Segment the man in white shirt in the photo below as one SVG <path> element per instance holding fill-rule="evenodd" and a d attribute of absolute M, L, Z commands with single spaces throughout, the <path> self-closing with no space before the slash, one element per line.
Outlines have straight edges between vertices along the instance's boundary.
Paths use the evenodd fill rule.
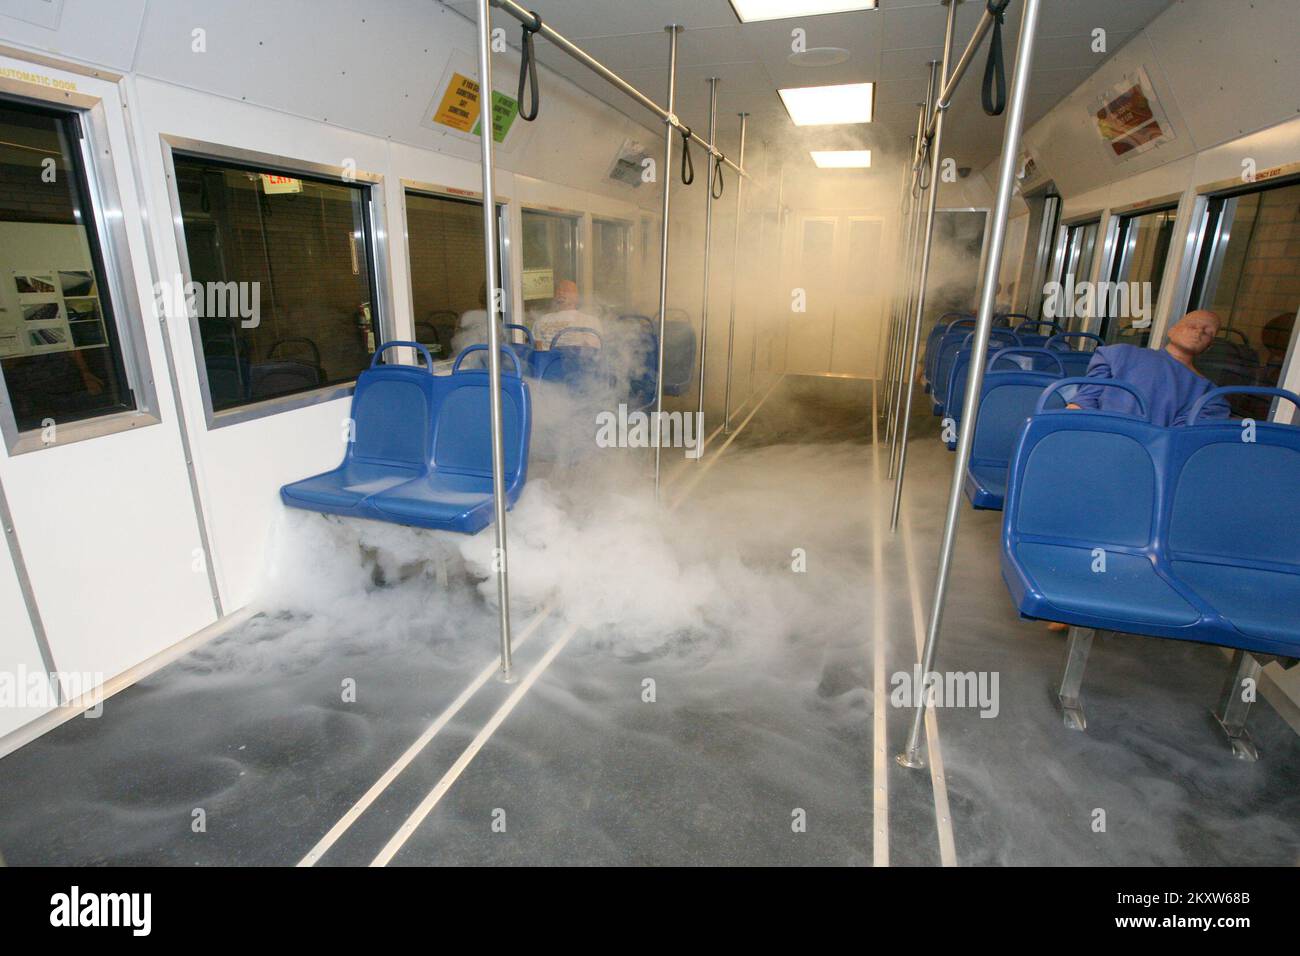
<path fill-rule="evenodd" d="M 577 284 L 571 280 L 562 280 L 556 283 L 553 300 L 553 310 L 539 317 L 534 323 L 533 332 L 536 349 L 549 349 L 553 338 L 566 328 L 586 327 L 602 331 L 600 318 L 578 311 L 579 295 Z M 564 336 L 560 344 L 566 346 L 585 346 L 597 348 L 603 344 L 598 337 L 589 333 L 573 333 Z"/>

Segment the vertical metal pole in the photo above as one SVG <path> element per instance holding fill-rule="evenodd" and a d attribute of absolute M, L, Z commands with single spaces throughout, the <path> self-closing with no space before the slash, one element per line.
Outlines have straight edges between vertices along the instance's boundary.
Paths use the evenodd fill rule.
<path fill-rule="evenodd" d="M 888 420 L 896 351 L 898 342 L 897 323 L 900 310 L 899 295 L 903 285 L 897 283 L 891 297 L 890 308 L 885 346 L 884 362 L 882 368 L 882 398 L 876 415 L 884 420 Z M 904 172 L 899 210 L 899 221 L 900 237 L 895 272 L 901 275 L 901 268 L 904 264 L 910 237 L 909 221 L 910 209 L 908 201 L 909 191 L 909 169 L 904 166 Z"/>
<path fill-rule="evenodd" d="M 891 349 L 889 357 L 889 375 L 886 382 L 885 406 L 886 430 L 891 442 L 890 473 L 892 477 L 892 456 L 893 410 L 897 402 L 896 383 L 901 376 L 899 369 L 902 363 L 903 317 L 908 314 L 911 291 L 911 281 L 915 241 L 914 232 L 915 208 L 916 204 L 912 195 L 912 165 L 905 168 L 903 197 L 900 207 L 900 227 L 903 237 L 903 242 L 900 248 L 900 280 L 898 290 L 895 295 L 891 333 Z M 913 135 L 913 165 L 916 158 L 919 139 L 918 135 Z M 921 104 L 918 117 L 918 132 L 923 121 L 925 105 Z"/>
<path fill-rule="evenodd" d="M 907 342 L 907 356 L 904 366 L 904 372 L 908 380 L 905 401 L 898 427 L 898 465 L 895 482 L 891 520 L 891 532 L 896 529 L 901 503 L 901 493 L 904 482 L 907 452 L 907 442 L 915 383 L 915 368 L 926 302 L 926 288 L 931 257 L 939 184 L 942 138 L 946 111 L 936 105 L 937 115 L 930 147 L 930 181 L 926 207 L 925 222 L 917 289 L 916 308 Z M 939 87 L 946 83 L 951 58 L 956 22 L 956 0 L 948 0 L 948 17 Z"/>
<path fill-rule="evenodd" d="M 902 400 L 902 391 L 905 377 L 902 368 L 906 353 L 905 337 L 913 301 L 916 260 L 916 247 L 919 241 L 918 230 L 924 190 L 919 185 L 923 178 L 917 171 L 924 153 L 925 143 L 922 137 L 935 92 L 932 88 L 926 102 L 918 104 L 918 118 L 909 188 L 907 194 L 909 220 L 907 236 L 908 242 L 905 273 L 906 283 L 898 325 L 898 349 L 896 357 L 897 373 L 890 396 L 890 414 L 887 429 L 890 445 L 886 476 L 892 480 L 896 461 L 896 451 L 898 408 Z M 935 65 L 931 62 L 932 78 Z"/>
<path fill-rule="evenodd" d="M 506 681 L 512 680 L 512 645 L 508 577 L 506 519 L 507 504 L 502 419 L 501 382 L 501 342 L 499 309 L 503 306 L 504 290 L 498 289 L 498 235 L 494 181 L 494 133 L 492 103 L 491 25 L 488 0 L 477 0 L 478 58 L 480 89 L 480 132 L 484 235 L 484 254 L 485 272 L 492 294 L 487 305 L 491 319 L 488 324 L 489 380 L 495 532 L 495 559 L 499 608 L 500 646 L 500 678 Z"/>
<path fill-rule="evenodd" d="M 937 134 L 935 139 L 926 143 L 919 140 L 918 159 L 923 156 L 930 162 L 931 172 L 928 186 L 913 193 L 916 199 L 913 238 L 920 243 L 913 253 L 913 270 L 920 263 L 919 274 L 914 274 L 909 287 L 909 298 L 903 325 L 903 358 L 895 407 L 888 476 L 894 477 L 905 456 L 899 450 L 899 445 L 906 446 L 907 418 L 910 414 L 912 391 L 915 380 L 915 352 L 909 350 L 909 332 L 913 307 L 923 314 L 935 201 L 937 196 L 937 182 L 933 174 L 938 169 Z M 926 110 L 936 109 L 935 100 L 940 84 L 941 64 L 934 60 L 931 64 L 931 93 Z M 924 188 L 929 190 L 926 202 L 922 202 Z M 907 395 L 906 412 L 903 407 L 903 394 Z M 916 323 L 916 337 L 919 337 L 919 318 Z M 946 53 L 951 51 L 949 42 L 945 47 Z M 925 175 L 918 170 L 918 180 Z M 935 133 L 941 133 L 941 123 Z"/>
<path fill-rule="evenodd" d="M 654 482 L 656 501 L 660 494 L 661 475 L 663 404 L 663 379 L 665 363 L 666 315 L 666 303 L 668 282 L 670 197 L 671 193 L 673 138 L 675 130 L 675 81 L 678 35 L 684 28 L 676 24 L 670 24 L 664 28 L 670 38 L 667 101 L 668 118 L 665 122 L 665 146 L 662 172 L 663 182 L 659 309 L 658 352 L 654 425 Z"/>
<path fill-rule="evenodd" d="M 1041 0 L 1025 0 L 999 167 L 998 187 L 989 239 L 989 250 L 982 278 L 978 318 L 965 393 L 962 419 L 948 502 L 935 592 L 921 666 L 923 679 L 932 670 L 940 631 L 960 511 L 965 468 L 970 456 L 978 414 L 978 405 L 996 300 L 997 282 L 1001 268 L 1009 207 L 1014 185 Z M 914 716 L 906 751 L 897 758 L 902 765 L 915 768 L 924 765 L 919 746 L 928 695 L 921 694 Z"/>
<path fill-rule="evenodd" d="M 713 192 L 714 165 L 710 156 L 706 177 L 704 258 L 703 263 L 703 297 L 701 309 L 701 322 L 698 402 L 696 423 L 697 427 L 698 454 L 696 460 L 702 460 L 705 449 L 706 433 L 703 426 L 705 402 L 708 318 L 710 289 L 710 261 L 712 244 Z M 717 86 L 720 81 L 719 77 L 710 77 L 708 81 L 710 86 L 710 99 L 708 133 L 709 143 L 716 143 Z"/>
<path fill-rule="evenodd" d="M 724 403 L 723 429 L 725 434 L 730 434 L 732 381 L 736 308 L 737 280 L 740 269 L 739 252 L 739 242 L 743 204 L 744 177 L 740 177 L 738 181 L 733 236 L 733 261 L 731 283 L 731 294 L 728 333 L 727 358 Z M 744 169 L 744 156 L 748 113 L 738 113 L 740 120 L 740 158 L 739 165 Z"/>

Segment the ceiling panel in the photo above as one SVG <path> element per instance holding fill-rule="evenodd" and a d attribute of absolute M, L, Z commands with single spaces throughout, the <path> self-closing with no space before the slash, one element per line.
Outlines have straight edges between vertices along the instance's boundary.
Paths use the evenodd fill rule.
<path fill-rule="evenodd" d="M 925 95 L 929 60 L 940 58 L 948 8 L 937 0 L 880 0 L 880 10 L 739 25 L 727 0 L 647 0 L 635 3 L 610 0 L 532 0 L 546 21 L 658 102 L 665 100 L 667 45 L 662 26 L 675 20 L 686 27 L 679 40 L 678 114 L 697 130 L 708 123 L 708 76 L 719 75 L 719 114 L 732 122 L 738 109 L 750 112 L 753 137 L 798 148 L 827 131 L 794 128 L 775 94 L 776 88 L 870 81 L 878 83 L 875 122 L 839 131 L 842 136 L 883 148 L 907 141 L 915 126 L 915 103 Z M 1176 0 L 1044 0 L 1026 125 L 1031 124 L 1081 83 L 1152 18 Z M 946 150 L 962 165 L 981 166 L 997 155 L 1001 142 L 1004 119 L 985 117 L 979 107 L 979 87 L 986 57 L 982 50 L 959 92 L 950 115 Z M 540 60 L 650 128 L 659 128 L 651 116 L 548 43 L 538 43 Z M 848 61 L 821 69 L 790 64 L 792 29 L 805 30 L 807 47 L 833 46 L 848 50 Z M 956 47 L 962 49 L 986 7 L 981 0 L 968 0 L 957 9 Z M 1008 61 L 1013 60 L 1022 4 L 1015 3 L 1002 30 Z M 1093 29 L 1107 30 L 1105 53 L 1092 52 Z M 518 25 L 498 12 L 493 21 L 509 24 L 510 43 L 517 43 Z M 457 0 L 451 6 L 473 18 L 475 3 Z"/>

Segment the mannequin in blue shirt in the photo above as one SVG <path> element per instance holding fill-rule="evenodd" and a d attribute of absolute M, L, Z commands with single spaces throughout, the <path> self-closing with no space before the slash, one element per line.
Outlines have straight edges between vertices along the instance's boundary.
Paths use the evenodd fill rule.
<path fill-rule="evenodd" d="M 1216 386 L 1195 369 L 1194 360 L 1212 345 L 1221 325 L 1214 312 L 1199 310 L 1187 314 L 1169 330 L 1165 349 L 1157 350 L 1128 345 L 1108 345 L 1097 349 L 1087 369 L 1088 377 L 1121 380 L 1138 388 L 1144 395 L 1152 423 L 1165 427 L 1186 425 L 1188 415 L 1196 401 Z M 1081 386 L 1069 407 L 1107 411 L 1137 415 L 1137 403 L 1129 393 L 1121 389 L 1098 386 Z M 1202 414 L 1202 418 L 1228 418 L 1229 406 L 1222 398 L 1208 403 Z"/>

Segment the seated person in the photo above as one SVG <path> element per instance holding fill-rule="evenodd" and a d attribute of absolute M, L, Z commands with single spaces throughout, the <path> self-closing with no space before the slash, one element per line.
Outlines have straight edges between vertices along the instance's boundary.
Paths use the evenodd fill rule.
<path fill-rule="evenodd" d="M 1120 380 L 1135 386 L 1144 394 L 1152 423 L 1165 427 L 1186 425 L 1192 406 L 1215 385 L 1196 370 L 1193 360 L 1213 345 L 1221 323 L 1213 312 L 1199 310 L 1187 314 L 1168 331 L 1166 347 L 1162 350 L 1123 344 L 1102 346 L 1096 350 L 1087 370 L 1088 377 Z M 1080 386 L 1068 408 L 1100 410 L 1132 415 L 1137 415 L 1137 403 L 1131 394 L 1117 387 Z M 1229 404 L 1221 398 L 1208 404 L 1201 415 L 1205 418 L 1228 418 Z M 1067 631 L 1070 625 L 1050 621 L 1047 626 L 1050 631 Z"/>
<path fill-rule="evenodd" d="M 452 355 L 456 356 L 465 348 L 471 345 L 486 343 L 488 336 L 486 301 L 487 296 L 486 283 L 480 285 L 478 297 L 479 308 L 466 311 L 460 316 L 455 334 L 452 339 Z"/>
<path fill-rule="evenodd" d="M 1159 350 L 1123 344 L 1101 346 L 1096 350 L 1087 370 L 1087 377 L 1119 380 L 1136 386 L 1145 397 L 1152 423 L 1164 427 L 1187 425 L 1188 416 L 1194 403 L 1216 385 L 1196 370 L 1194 360 L 1212 345 L 1220 327 L 1220 319 L 1212 312 L 1199 310 L 1187 314 L 1168 331 L 1166 348 Z M 1121 389 L 1099 386 L 1080 386 L 1068 408 L 1089 409 L 1136 415 L 1139 407 L 1132 395 Z M 1207 404 L 1202 418 L 1228 418 L 1229 406 L 1222 398 Z"/>
<path fill-rule="evenodd" d="M 579 292 L 575 282 L 566 279 L 558 282 L 555 287 L 552 310 L 536 319 L 533 328 L 535 347 L 540 350 L 549 349 L 552 339 L 564 329 L 578 327 L 594 328 L 599 332 L 603 330 L 603 325 L 598 317 L 579 311 Z M 564 336 L 561 344 L 567 346 L 585 346 L 597 348 L 602 344 L 599 338 L 588 333 L 577 333 Z"/>

